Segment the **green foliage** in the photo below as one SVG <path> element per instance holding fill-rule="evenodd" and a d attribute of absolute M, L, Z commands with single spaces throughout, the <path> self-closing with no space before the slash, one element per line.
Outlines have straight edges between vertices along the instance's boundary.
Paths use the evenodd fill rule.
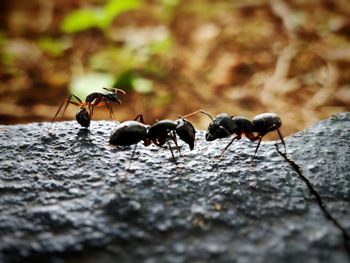
<path fill-rule="evenodd" d="M 62 56 L 64 52 L 68 47 L 69 49 L 70 44 L 68 39 L 54 39 L 47 37 L 42 37 L 44 38 L 40 38 L 37 42 L 37 44 L 41 50 L 53 56 Z"/>
<path fill-rule="evenodd" d="M 140 41 L 133 38 L 128 39 L 123 47 L 110 46 L 91 55 L 89 59 L 89 63 L 93 71 L 111 72 L 111 74 L 90 73 L 86 75 L 77 76 L 72 79 L 70 87 L 72 93 L 79 95 L 83 97 L 89 93 L 97 90 L 105 86 L 112 86 L 141 93 L 149 93 L 154 91 L 154 85 L 153 81 L 134 73 L 135 69 L 147 72 L 163 72 L 159 65 L 159 56 L 164 56 L 169 50 L 173 42 L 172 38 L 166 30 L 161 30 L 153 37 L 144 39 Z M 111 24 L 114 18 L 120 14 L 140 7 L 142 0 L 107 0 L 104 6 L 92 8 L 79 9 L 67 15 L 61 23 L 61 29 L 67 33 L 73 33 L 95 27 L 105 29 Z M 50 53 L 58 55 L 60 52 L 59 46 L 47 40 L 41 42 L 41 47 Z M 176 5 L 178 0 L 164 1 L 170 5 Z M 114 76 L 117 76 L 115 81 Z"/>
<path fill-rule="evenodd" d="M 151 42 L 148 47 L 150 55 L 155 55 L 157 54 L 162 55 L 169 51 L 170 47 L 171 48 L 173 41 L 169 34 L 168 35 L 164 36 L 164 38 Z"/>
<path fill-rule="evenodd" d="M 166 31 L 163 36 L 141 43 L 127 42 L 124 46 L 120 47 L 109 46 L 91 55 L 89 61 L 90 66 L 93 70 L 100 71 L 107 71 L 112 72 L 117 75 L 123 74 L 125 72 L 136 69 L 154 73 L 160 75 L 164 72 L 164 68 L 160 64 L 161 60 L 166 60 L 167 54 L 170 51 L 173 41 L 169 34 Z"/>
<path fill-rule="evenodd" d="M 89 94 L 93 92 L 102 92 L 102 88 L 105 87 L 112 87 L 115 80 L 114 76 L 110 74 L 104 73 L 100 73 L 92 72 L 94 73 L 90 73 L 79 75 L 73 76 L 73 77 L 69 85 L 70 93 L 74 94 L 83 99 Z"/>
<path fill-rule="evenodd" d="M 20 70 L 16 67 L 15 63 L 16 59 L 15 55 L 11 52 L 10 52 L 8 48 L 9 46 L 9 41 L 12 41 L 8 37 L 4 32 L 0 31 L 0 65 L 4 66 L 3 70 L 8 74 L 11 74 L 16 75 Z"/>
<path fill-rule="evenodd" d="M 148 93 L 152 92 L 154 88 L 152 80 L 143 77 L 131 71 L 127 71 L 116 78 L 114 75 L 106 73 L 101 73 L 93 72 L 80 75 L 73 76 L 73 77 L 69 85 L 70 93 L 74 94 L 83 99 L 89 94 L 93 92 L 103 92 L 102 89 L 104 87 L 114 87 L 122 89 L 126 91 L 131 90 L 135 91 L 139 93 Z"/>
<path fill-rule="evenodd" d="M 63 20 L 60 25 L 63 32 L 68 33 L 72 33 L 85 30 L 91 28 L 95 27 L 104 29 L 108 27 L 112 22 L 115 17 L 123 13 L 137 8 L 140 6 L 141 2 L 140 0 L 108 0 L 106 4 L 101 7 L 80 9 L 73 12 L 65 16 Z"/>
<path fill-rule="evenodd" d="M 7 41 L 7 37 L 5 33 L 1 31 L 0 32 L 0 46 L 1 46 Z"/>
<path fill-rule="evenodd" d="M 139 75 L 131 71 L 126 71 L 118 77 L 114 85 L 114 87 L 119 88 L 125 90 L 131 90 L 135 91 L 139 93 L 144 93 L 144 94 L 152 92 L 154 90 L 154 86 L 152 80 L 150 80 Z"/>
<path fill-rule="evenodd" d="M 132 81 L 133 90 L 139 93 L 148 93 L 152 92 L 154 87 L 153 86 L 153 81 L 150 80 L 145 78 L 139 77 L 135 77 Z"/>
<path fill-rule="evenodd" d="M 160 1 L 162 5 L 167 6 L 175 6 L 179 5 L 180 1 L 181 0 L 162 0 Z"/>
<path fill-rule="evenodd" d="M 96 53 L 91 56 L 89 62 L 92 69 L 98 71 L 111 72 L 118 77 L 114 86 L 121 89 L 130 90 L 140 93 L 149 93 L 154 91 L 154 85 L 153 81 L 135 73 L 136 71 L 140 71 L 152 74 L 155 74 L 159 76 L 164 74 L 164 70 L 159 63 L 159 57 L 164 55 L 170 50 L 172 43 L 172 39 L 167 32 L 163 36 L 143 43 L 131 43 L 127 42 L 124 47 L 109 47 Z"/>

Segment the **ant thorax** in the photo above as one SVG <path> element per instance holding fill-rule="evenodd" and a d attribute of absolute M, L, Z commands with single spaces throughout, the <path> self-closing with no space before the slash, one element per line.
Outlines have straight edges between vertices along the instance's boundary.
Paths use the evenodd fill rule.
<path fill-rule="evenodd" d="M 177 123 L 171 120 L 161 120 L 157 122 L 149 128 L 148 133 L 149 138 L 154 139 L 156 139 L 162 137 L 166 137 L 169 132 L 176 129 Z"/>

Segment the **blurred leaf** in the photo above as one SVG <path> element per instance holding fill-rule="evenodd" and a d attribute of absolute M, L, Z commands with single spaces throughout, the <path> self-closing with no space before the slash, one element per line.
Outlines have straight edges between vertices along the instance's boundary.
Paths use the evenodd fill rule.
<path fill-rule="evenodd" d="M 170 92 L 166 92 L 160 95 L 152 97 L 150 103 L 152 106 L 153 107 L 165 107 L 172 103 L 173 97 L 173 96 Z"/>
<path fill-rule="evenodd" d="M 0 65 L 4 65 L 5 66 L 3 69 L 5 73 L 16 75 L 20 70 L 15 64 L 16 58 L 15 54 L 12 52 L 10 50 L 8 41 L 9 39 L 5 33 L 1 31 L 0 32 Z"/>
<path fill-rule="evenodd" d="M 59 56 L 63 55 L 64 51 L 70 46 L 70 44 L 67 39 L 61 40 L 63 39 L 53 39 L 48 37 L 44 37 L 40 39 L 39 39 L 37 43 L 40 49 L 45 52 L 49 53 L 51 55 L 55 56 Z"/>
<path fill-rule="evenodd" d="M 78 75 L 74 76 L 71 81 L 69 85 L 70 93 L 74 94 L 83 100 L 84 100 L 86 96 L 93 92 L 101 92 L 103 87 L 112 87 L 115 80 L 114 76 L 110 74 L 102 73 L 87 73 L 89 74 Z"/>
<path fill-rule="evenodd" d="M 5 33 L 1 31 L 0 32 L 0 46 L 2 46 L 7 40 L 8 39 Z"/>
<path fill-rule="evenodd" d="M 138 50 L 133 49 L 127 46 L 121 48 L 107 48 L 95 53 L 90 58 L 89 62 L 91 66 L 94 70 L 110 71 L 116 74 L 120 74 L 121 72 L 125 72 L 135 68 L 143 68 L 146 63 L 149 62 L 149 57 L 141 52 Z"/>
<path fill-rule="evenodd" d="M 179 5 L 180 1 L 181 0 L 161 0 L 161 4 L 165 5 L 166 6 L 175 6 Z"/>
<path fill-rule="evenodd" d="M 165 38 L 158 41 L 155 41 L 149 44 L 149 49 L 150 53 L 155 54 L 163 54 L 167 52 L 170 48 L 173 42 L 170 36 L 166 36 Z"/>
<path fill-rule="evenodd" d="M 140 5 L 140 0 L 109 0 L 106 5 L 104 9 L 105 11 L 106 21 L 108 21 L 108 25 L 112 22 L 113 18 L 122 13 L 125 12 L 138 8 Z"/>
<path fill-rule="evenodd" d="M 133 90 L 139 93 L 149 93 L 153 91 L 153 82 L 150 80 L 145 78 L 139 77 L 137 77 L 132 80 L 132 84 Z"/>
<path fill-rule="evenodd" d="M 109 0 L 104 7 L 84 9 L 80 9 L 73 12 L 65 16 L 61 24 L 61 29 L 66 33 L 71 33 L 80 31 L 95 27 L 104 29 L 110 25 L 115 17 L 124 12 L 132 10 L 140 6 L 140 0 Z"/>
<path fill-rule="evenodd" d="M 143 77 L 139 76 L 135 73 L 131 71 L 127 71 L 125 72 L 119 76 L 117 80 L 113 86 L 116 88 L 120 88 L 124 90 L 132 90 L 139 93 L 148 93 L 152 92 L 154 88 L 153 86 L 153 82 L 150 80 Z"/>
<path fill-rule="evenodd" d="M 84 30 L 95 26 L 98 24 L 96 16 L 95 11 L 91 9 L 82 9 L 73 12 L 64 17 L 64 18 L 61 24 L 61 29 L 66 33 L 71 33 Z"/>
<path fill-rule="evenodd" d="M 119 76 L 113 86 L 113 87 L 118 88 L 120 88 L 126 90 L 130 90 L 133 88 L 133 84 L 132 81 L 134 77 L 135 79 L 135 74 L 131 71 L 127 71 L 120 75 Z"/>

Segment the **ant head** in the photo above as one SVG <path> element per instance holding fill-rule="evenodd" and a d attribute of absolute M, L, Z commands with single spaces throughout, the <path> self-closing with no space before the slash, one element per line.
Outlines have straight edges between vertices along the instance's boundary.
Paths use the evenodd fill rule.
<path fill-rule="evenodd" d="M 195 129 L 193 125 L 188 121 L 185 119 L 181 118 L 177 120 L 176 132 L 180 138 L 182 140 L 189 145 L 189 146 L 192 151 L 194 147 L 195 135 Z"/>
<path fill-rule="evenodd" d="M 217 115 L 209 125 L 208 129 L 206 133 L 206 140 L 208 141 L 212 141 L 216 139 L 219 139 L 224 138 L 230 136 L 233 132 L 233 130 L 237 128 L 236 124 L 232 121 L 232 117 L 226 113 L 222 113 L 222 114 Z"/>
<path fill-rule="evenodd" d="M 216 123 L 211 123 L 208 128 L 207 132 L 206 133 L 206 140 L 208 141 L 212 141 L 214 140 L 229 137 L 227 136 L 231 135 L 228 130 L 223 127 L 223 126 L 215 124 Z"/>
<path fill-rule="evenodd" d="M 90 122 L 91 118 L 89 112 L 85 109 L 87 108 L 82 107 L 77 113 L 76 115 L 76 119 L 79 124 L 84 127 L 87 128 L 90 126 Z"/>
<path fill-rule="evenodd" d="M 104 88 L 106 87 L 102 88 L 107 91 L 111 92 L 106 95 L 110 100 L 116 102 L 120 104 L 122 104 L 122 101 L 118 94 L 118 92 L 119 92 L 125 95 L 127 93 L 124 90 L 115 88 Z"/>

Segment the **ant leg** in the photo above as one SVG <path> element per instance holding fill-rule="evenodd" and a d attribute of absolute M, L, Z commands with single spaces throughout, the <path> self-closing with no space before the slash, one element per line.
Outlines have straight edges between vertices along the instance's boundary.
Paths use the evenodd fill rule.
<path fill-rule="evenodd" d="M 50 130 L 51 128 L 53 123 L 56 119 L 63 106 L 64 106 L 64 109 L 59 119 L 61 119 L 63 116 L 68 107 L 69 104 L 72 104 L 79 107 L 83 104 L 81 100 L 76 96 L 74 95 L 70 95 L 69 98 L 64 100 L 58 109 L 51 122 L 51 125 Z M 79 103 L 77 102 L 71 101 L 71 98 L 74 97 L 78 99 Z"/>
<path fill-rule="evenodd" d="M 107 101 L 106 100 L 105 105 L 106 107 L 112 120 L 115 121 L 115 117 L 113 113 L 113 110 L 111 104 Z"/>
<path fill-rule="evenodd" d="M 130 170 L 132 160 L 135 154 L 137 146 L 137 145 L 136 143 L 132 153 L 131 157 L 129 161 L 128 168 L 127 170 Z"/>
<path fill-rule="evenodd" d="M 285 154 L 287 153 L 286 150 L 286 146 L 284 140 L 283 139 L 283 135 L 282 137 L 281 133 L 277 127 L 277 131 L 283 145 L 284 146 Z"/>
<path fill-rule="evenodd" d="M 259 141 L 254 153 L 252 160 L 253 163 L 253 159 L 254 160 L 259 147 L 262 139 L 268 132 L 275 130 L 277 130 L 279 136 L 284 147 L 286 154 L 286 146 L 280 131 L 278 130 L 280 129 L 276 128 L 276 125 L 274 124 L 267 129 L 266 130 L 264 133 L 252 138 L 253 141 L 257 139 L 259 139 Z M 248 138 L 250 139 L 249 136 Z"/>
<path fill-rule="evenodd" d="M 180 156 L 182 156 L 181 152 L 180 151 L 180 147 L 178 145 L 176 136 L 175 131 L 172 131 L 171 136 L 171 137 L 174 142 L 176 146 L 177 151 L 178 151 Z"/>
<path fill-rule="evenodd" d="M 178 164 L 176 160 L 175 156 L 171 147 L 171 145 L 169 141 L 167 143 L 171 153 L 173 159 L 175 164 L 176 164 L 177 167 Z"/>
<path fill-rule="evenodd" d="M 201 113 L 207 115 L 213 122 L 213 118 L 208 112 L 201 110 L 197 110 L 197 111 L 187 114 L 183 116 L 179 116 L 179 118 L 184 118 L 197 114 L 197 113 Z"/>
<path fill-rule="evenodd" d="M 72 97 L 76 98 L 81 105 L 83 104 L 82 100 L 78 97 L 76 95 L 72 94 L 71 96 L 70 94 L 70 98 Z M 71 99 L 69 99 L 69 100 L 70 100 Z"/>
<path fill-rule="evenodd" d="M 90 102 L 88 105 L 89 111 L 90 119 L 92 119 L 94 108 L 94 104 L 93 106 Z"/>
<path fill-rule="evenodd" d="M 254 160 L 259 147 L 263 137 L 265 134 L 259 137 L 259 141 L 256 148 L 252 159 L 251 162 L 255 161 Z"/>
<path fill-rule="evenodd" d="M 260 139 L 260 136 L 254 136 L 252 132 L 244 132 L 245 136 L 250 140 L 252 141 L 256 141 L 256 140 Z"/>
<path fill-rule="evenodd" d="M 144 123 L 143 115 L 142 114 L 138 114 L 134 120 L 137 121 L 137 119 L 139 119 L 141 123 L 145 124 Z"/>
<path fill-rule="evenodd" d="M 55 120 L 61 109 L 65 103 L 68 104 L 68 102 L 66 98 L 61 104 L 53 118 L 51 122 L 51 126 Z"/>
<path fill-rule="evenodd" d="M 123 176 L 122 174 L 119 178 L 119 181 L 125 181 L 128 174 L 129 169 L 130 171 L 132 160 L 136 151 L 137 145 L 136 143 L 132 153 L 131 158 L 129 160 L 128 166 L 126 170 L 125 168 L 125 172 Z"/>
<path fill-rule="evenodd" d="M 219 156 L 215 157 L 215 159 L 220 159 L 223 154 L 229 147 L 233 142 L 233 141 L 237 139 L 237 140 L 241 139 L 241 136 L 236 136 L 232 138 L 232 139 L 227 145 L 224 149 Z"/>
<path fill-rule="evenodd" d="M 63 116 L 68 107 L 69 104 L 72 104 L 76 106 L 81 107 L 82 103 L 80 99 L 79 98 L 79 103 L 77 102 L 75 102 L 71 100 L 72 96 L 76 97 L 77 98 L 75 95 L 70 95 L 68 99 L 65 99 L 63 103 L 62 103 L 54 118 L 54 120 L 56 116 L 57 117 L 58 114 L 61 108 L 64 104 L 65 103 L 66 103 L 63 110 L 61 115 L 60 118 L 60 120 Z"/>
<path fill-rule="evenodd" d="M 84 105 L 83 101 L 78 97 L 76 95 L 72 94 L 67 101 L 67 102 L 79 107 L 83 107 Z M 61 118 L 62 118 L 64 113 L 66 110 L 68 106 L 68 104 L 67 104 L 64 109 L 63 114 L 62 112 Z M 77 100 L 78 100 L 79 103 L 75 102 L 70 99 L 73 97 Z"/>

